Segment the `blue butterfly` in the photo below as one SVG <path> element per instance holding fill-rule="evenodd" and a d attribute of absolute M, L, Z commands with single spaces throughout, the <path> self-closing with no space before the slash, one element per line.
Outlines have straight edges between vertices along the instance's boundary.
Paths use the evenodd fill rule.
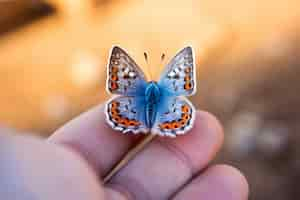
<path fill-rule="evenodd" d="M 112 48 L 108 64 L 107 85 L 107 90 L 113 94 L 118 94 L 118 96 L 112 98 L 107 102 L 105 111 L 106 113 L 107 121 L 111 127 L 124 133 L 132 132 L 133 133 L 150 133 L 165 136 L 176 137 L 174 136 L 186 133 L 193 125 L 195 114 L 195 110 L 192 104 L 184 96 L 188 96 L 193 95 L 196 91 L 195 67 L 194 60 L 193 51 L 191 47 L 187 47 L 178 52 L 174 58 L 169 63 L 166 67 L 161 77 L 158 82 L 152 81 L 147 82 L 143 72 L 134 61 L 124 50 L 116 46 Z"/>

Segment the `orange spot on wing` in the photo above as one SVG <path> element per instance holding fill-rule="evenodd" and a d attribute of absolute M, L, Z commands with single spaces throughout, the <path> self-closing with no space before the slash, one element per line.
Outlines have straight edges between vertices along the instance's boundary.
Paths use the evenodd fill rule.
<path fill-rule="evenodd" d="M 129 126 L 136 126 L 140 125 L 140 122 L 139 122 L 135 120 L 130 120 L 129 122 Z"/>
<path fill-rule="evenodd" d="M 187 120 L 183 119 L 182 119 L 178 122 L 182 125 L 180 126 L 184 126 L 187 122 Z"/>
<path fill-rule="evenodd" d="M 114 117 L 113 115 L 113 119 L 117 122 L 119 123 L 121 118 L 119 115 L 115 115 Z"/>
<path fill-rule="evenodd" d="M 137 121 L 132 119 L 125 118 L 121 118 L 119 121 L 119 123 L 126 127 L 133 126 L 137 126 L 141 124 Z"/>
<path fill-rule="evenodd" d="M 120 124 L 125 125 L 126 126 L 128 122 L 128 119 L 126 118 L 121 118 L 120 120 Z"/>
<path fill-rule="evenodd" d="M 182 116 L 182 120 L 189 120 L 190 116 L 186 113 L 183 113 Z"/>
<path fill-rule="evenodd" d="M 135 126 L 135 124 L 136 124 L 134 120 L 129 120 L 129 126 Z"/>
<path fill-rule="evenodd" d="M 187 69 L 186 67 L 184 71 L 186 72 L 184 73 L 189 73 L 193 70 L 192 69 L 191 67 L 187 67 Z"/>
<path fill-rule="evenodd" d="M 183 105 L 182 108 L 182 112 L 184 113 L 188 113 L 190 110 L 188 105 Z"/>
<path fill-rule="evenodd" d="M 117 108 L 119 106 L 119 102 L 115 101 L 112 101 L 111 104 L 112 109 L 113 108 Z"/>
<path fill-rule="evenodd" d="M 111 110 L 111 115 L 114 116 L 118 115 L 119 114 L 115 111 L 117 110 Z"/>
<path fill-rule="evenodd" d="M 179 121 L 179 122 L 181 126 L 182 127 L 186 125 L 187 123 L 191 118 L 191 116 L 187 113 L 183 113 L 180 120 Z"/>
<path fill-rule="evenodd" d="M 118 89 L 118 84 L 117 83 L 112 81 L 111 83 L 110 81 L 110 86 L 111 90 L 115 90 Z"/>
<path fill-rule="evenodd" d="M 113 74 L 114 73 L 117 73 L 118 71 L 118 67 L 116 66 L 112 66 L 111 70 Z"/>
<path fill-rule="evenodd" d="M 181 127 L 181 125 L 177 122 L 172 122 L 171 127 L 172 129 L 176 129 Z"/>
<path fill-rule="evenodd" d="M 190 82 L 186 82 L 184 85 L 184 89 L 187 90 L 193 89 L 192 88 L 192 83 Z"/>
<path fill-rule="evenodd" d="M 171 124 L 166 122 L 166 123 L 161 124 L 159 125 L 161 129 L 171 129 Z"/>
<path fill-rule="evenodd" d="M 112 114 L 114 111 L 114 113 L 119 114 L 119 112 L 120 112 L 118 108 L 114 107 L 112 107 L 111 110 Z"/>
<path fill-rule="evenodd" d="M 187 74 L 184 78 L 184 81 L 187 82 L 191 80 L 191 77 L 188 75 Z"/>
<path fill-rule="evenodd" d="M 116 74 L 112 74 L 111 77 L 112 82 L 113 81 L 117 81 L 118 79 L 117 75 Z"/>

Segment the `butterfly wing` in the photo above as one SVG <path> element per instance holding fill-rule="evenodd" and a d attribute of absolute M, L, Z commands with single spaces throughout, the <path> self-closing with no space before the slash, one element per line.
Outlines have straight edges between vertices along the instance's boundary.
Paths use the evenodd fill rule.
<path fill-rule="evenodd" d="M 107 90 L 114 94 L 119 94 L 127 96 L 134 96 L 143 95 L 144 89 L 146 87 L 146 83 L 145 76 L 142 71 L 130 56 L 123 50 L 119 47 L 116 46 L 112 48 L 109 60 L 108 68 L 107 83 Z"/>
<path fill-rule="evenodd" d="M 194 60 L 193 51 L 191 47 L 186 47 L 176 54 L 176 56 L 167 64 L 166 68 L 161 77 L 158 83 L 160 87 L 164 89 L 166 94 L 167 93 L 173 96 L 188 96 L 194 94 L 196 91 L 196 76 Z"/>
<path fill-rule="evenodd" d="M 147 133 L 149 130 L 146 125 L 145 120 L 145 114 L 143 103 L 144 105 L 144 98 L 140 97 L 136 97 L 116 96 L 118 97 L 114 97 L 107 102 L 106 107 L 106 118 L 111 127 L 116 130 L 120 131 L 124 133 L 130 132 L 137 133 L 142 132 Z"/>
<path fill-rule="evenodd" d="M 153 134 L 157 134 L 163 136 L 168 136 L 175 137 L 176 135 L 185 134 L 188 130 L 192 128 L 195 116 L 195 109 L 188 99 L 187 101 L 186 97 L 170 97 L 159 107 L 156 120 L 151 130 Z"/>

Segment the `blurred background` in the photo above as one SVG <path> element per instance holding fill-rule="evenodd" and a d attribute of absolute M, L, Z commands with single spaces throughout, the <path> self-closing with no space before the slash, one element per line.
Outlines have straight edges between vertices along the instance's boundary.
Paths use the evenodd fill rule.
<path fill-rule="evenodd" d="M 232 164 L 244 172 L 250 182 L 251 200 L 266 200 L 298 199 L 300 195 L 299 185 L 300 173 L 300 98 L 300 6 L 299 0 L 228 0 L 224 1 L 212 0 L 186 0 L 182 1 L 170 0 L 153 0 L 149 1 L 125 0 L 0 0 L 0 126 L 13 128 L 22 134 L 36 134 L 46 137 L 65 122 L 97 104 L 104 102 L 109 96 L 105 91 L 106 67 L 109 50 L 114 43 L 126 49 L 143 69 L 146 65 L 142 55 L 144 51 L 148 52 L 151 71 L 156 79 L 167 61 L 180 49 L 189 44 L 195 48 L 197 66 L 198 92 L 191 99 L 197 107 L 213 113 L 221 120 L 225 127 L 225 144 L 217 161 Z M 163 52 L 167 58 L 161 64 L 160 57 Z"/>

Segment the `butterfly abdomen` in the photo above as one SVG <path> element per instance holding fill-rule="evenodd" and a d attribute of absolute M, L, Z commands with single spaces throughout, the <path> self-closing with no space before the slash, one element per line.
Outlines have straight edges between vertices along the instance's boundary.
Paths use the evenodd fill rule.
<path fill-rule="evenodd" d="M 160 90 L 156 82 L 151 81 L 148 84 L 145 91 L 145 117 L 147 126 L 150 128 L 153 126 L 156 117 L 158 104 L 160 100 L 161 94 Z"/>

